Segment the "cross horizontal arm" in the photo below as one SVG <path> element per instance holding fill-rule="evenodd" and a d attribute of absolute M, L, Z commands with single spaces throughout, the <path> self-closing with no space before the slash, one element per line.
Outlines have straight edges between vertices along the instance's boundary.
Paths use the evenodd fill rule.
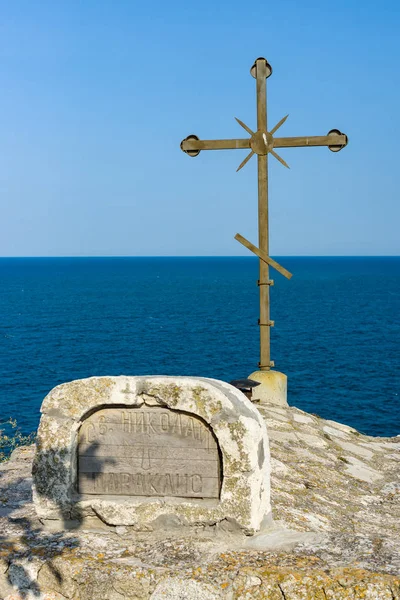
<path fill-rule="evenodd" d="M 299 147 L 314 146 L 322 146 L 343 147 L 347 145 L 348 140 L 346 135 L 342 134 L 338 135 L 317 136 L 303 137 L 294 137 L 274 138 L 273 144 L 274 148 Z"/>
<path fill-rule="evenodd" d="M 239 234 L 235 234 L 235 239 L 255 254 L 262 260 L 268 264 L 275 269 L 285 277 L 289 280 L 292 276 L 292 274 L 273 259 L 269 257 L 267 253 L 259 249 L 245 238 Z"/>
<path fill-rule="evenodd" d="M 204 150 L 238 149 L 246 149 L 250 148 L 250 139 L 235 139 L 213 140 L 204 140 L 190 139 L 186 139 L 181 142 L 181 149 L 185 152 L 189 151 Z"/>

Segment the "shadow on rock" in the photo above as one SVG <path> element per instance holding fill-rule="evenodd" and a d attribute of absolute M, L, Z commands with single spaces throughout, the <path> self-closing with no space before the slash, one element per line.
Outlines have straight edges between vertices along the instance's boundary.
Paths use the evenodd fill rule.
<path fill-rule="evenodd" d="M 72 506 L 67 507 L 64 501 L 59 501 L 59 520 L 56 532 L 50 531 L 43 524 L 37 514 L 32 500 L 32 479 L 31 472 L 32 462 L 35 452 L 35 446 L 17 448 L 12 454 L 9 460 L 0 464 L 0 598 L 14 600 L 41 597 L 42 591 L 38 582 L 38 574 L 45 563 L 57 583 L 61 588 L 63 581 L 62 575 L 53 562 L 53 559 L 69 553 L 80 545 L 78 538 L 74 533 L 81 525 L 82 516 L 77 506 L 73 507 L 74 521 L 69 518 Z M 102 460 L 95 457 L 97 444 L 93 444 L 86 451 L 94 470 L 94 478 L 100 476 L 105 465 L 114 461 L 106 458 Z M 41 451 L 41 459 L 51 464 L 54 457 L 51 452 L 48 457 Z M 81 498 L 77 489 L 73 500 L 77 501 Z M 54 494 L 50 501 L 54 503 Z M 59 465 L 59 470 L 64 467 Z"/>

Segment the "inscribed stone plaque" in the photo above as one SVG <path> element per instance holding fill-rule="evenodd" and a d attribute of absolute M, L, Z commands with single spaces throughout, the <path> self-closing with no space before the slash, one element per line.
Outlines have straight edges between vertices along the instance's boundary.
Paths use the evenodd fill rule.
<path fill-rule="evenodd" d="M 142 406 L 138 408 L 107 408 L 95 412 L 83 422 L 79 432 L 78 451 L 78 484 L 80 493 L 96 495 L 164 496 L 207 498 L 220 498 L 221 470 L 219 452 L 216 440 L 209 426 L 200 419 L 168 408 Z"/>

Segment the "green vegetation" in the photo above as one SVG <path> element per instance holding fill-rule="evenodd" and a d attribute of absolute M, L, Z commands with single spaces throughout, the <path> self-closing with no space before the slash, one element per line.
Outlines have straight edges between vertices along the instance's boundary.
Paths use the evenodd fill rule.
<path fill-rule="evenodd" d="M 18 427 L 16 420 L 10 418 L 1 424 L 0 435 L 0 463 L 6 461 L 9 457 L 14 449 L 21 446 L 26 446 L 34 443 L 36 436 L 36 432 L 33 432 L 28 435 L 23 435 Z"/>

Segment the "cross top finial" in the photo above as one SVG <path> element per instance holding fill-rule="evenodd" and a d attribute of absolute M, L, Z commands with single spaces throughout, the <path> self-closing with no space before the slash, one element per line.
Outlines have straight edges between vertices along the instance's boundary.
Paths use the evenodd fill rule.
<path fill-rule="evenodd" d="M 272 72 L 272 67 L 264 57 L 260 57 L 255 60 L 255 61 L 250 70 L 250 73 L 253 78 L 257 79 L 257 65 L 258 61 L 264 61 L 265 65 L 266 73 L 265 77 L 267 78 L 271 76 Z"/>

